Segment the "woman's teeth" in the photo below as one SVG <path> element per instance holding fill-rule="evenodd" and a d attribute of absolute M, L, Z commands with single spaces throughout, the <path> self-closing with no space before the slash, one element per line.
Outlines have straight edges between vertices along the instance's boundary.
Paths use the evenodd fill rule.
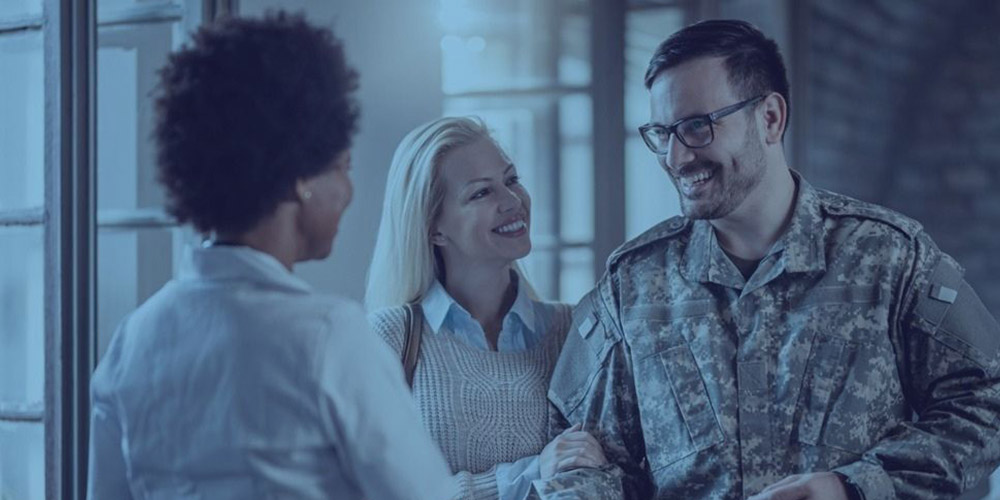
<path fill-rule="evenodd" d="M 527 226 L 524 220 L 519 220 L 512 223 L 504 225 L 498 228 L 493 231 L 501 234 L 514 232 L 522 229 Z"/>

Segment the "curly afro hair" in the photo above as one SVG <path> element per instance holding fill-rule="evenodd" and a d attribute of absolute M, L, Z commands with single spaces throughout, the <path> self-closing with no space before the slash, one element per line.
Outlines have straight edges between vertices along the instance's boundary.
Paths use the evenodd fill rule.
<path fill-rule="evenodd" d="M 358 74 L 347 65 L 342 44 L 329 30 L 312 26 L 302 16 L 277 12 L 260 19 L 229 18 L 196 31 L 192 44 L 171 55 L 161 74 L 156 104 L 157 120 L 154 136 L 157 144 L 159 181 L 167 188 L 167 211 L 182 223 L 191 222 L 200 232 L 245 232 L 292 195 L 296 181 L 320 174 L 331 166 L 337 155 L 350 147 L 360 111 L 352 93 L 358 88 Z"/>

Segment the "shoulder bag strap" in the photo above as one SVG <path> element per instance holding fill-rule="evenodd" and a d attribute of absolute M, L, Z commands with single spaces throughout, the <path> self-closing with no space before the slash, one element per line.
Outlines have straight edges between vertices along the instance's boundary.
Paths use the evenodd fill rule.
<path fill-rule="evenodd" d="M 407 322 L 403 350 L 403 357 L 402 362 L 407 385 L 412 389 L 415 370 L 419 355 L 423 325 L 423 318 L 422 309 L 419 304 L 408 304 L 405 305 L 406 317 Z"/>

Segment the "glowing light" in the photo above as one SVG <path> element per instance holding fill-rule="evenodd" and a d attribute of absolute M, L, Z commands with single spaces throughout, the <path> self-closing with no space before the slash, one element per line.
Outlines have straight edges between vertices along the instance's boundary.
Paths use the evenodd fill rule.
<path fill-rule="evenodd" d="M 475 36 L 466 40 L 466 47 L 469 51 L 474 52 L 482 52 L 486 46 L 486 42 L 484 38 L 480 36 Z"/>

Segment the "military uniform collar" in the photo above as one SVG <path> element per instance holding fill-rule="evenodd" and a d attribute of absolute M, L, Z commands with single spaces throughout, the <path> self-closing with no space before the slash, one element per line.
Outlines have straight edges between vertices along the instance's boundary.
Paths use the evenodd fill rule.
<path fill-rule="evenodd" d="M 764 259 L 779 253 L 780 264 L 786 272 L 812 272 L 825 270 L 825 253 L 822 243 L 823 218 L 820 199 L 816 190 L 797 172 L 792 169 L 791 173 L 797 186 L 797 195 L 788 229 L 774 244 Z M 714 229 L 707 220 L 694 220 L 692 226 L 692 234 L 679 266 L 682 276 L 691 281 L 710 282 L 741 289 L 745 281 L 722 250 L 715 236 Z"/>
<path fill-rule="evenodd" d="M 742 287 L 743 282 L 742 278 L 732 265 L 728 260 L 717 241 L 713 228 L 707 220 L 693 220 L 692 225 L 691 236 L 681 261 L 680 266 L 681 275 L 690 281 L 703 282 L 710 282 L 737 288 Z"/>
<path fill-rule="evenodd" d="M 786 231 L 778 240 L 769 253 L 783 252 L 781 258 L 784 269 L 788 272 L 813 272 L 824 271 L 826 267 L 825 251 L 822 240 L 824 219 L 821 208 L 821 201 L 816 190 L 796 171 L 790 170 L 797 186 L 797 198 L 793 209 L 793 213 L 789 226 Z"/>

